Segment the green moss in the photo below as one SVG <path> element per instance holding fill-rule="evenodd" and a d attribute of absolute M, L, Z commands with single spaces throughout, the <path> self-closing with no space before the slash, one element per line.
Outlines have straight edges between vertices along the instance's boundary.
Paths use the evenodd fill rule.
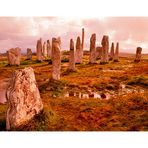
<path fill-rule="evenodd" d="M 131 78 L 127 83 L 129 85 L 141 85 L 147 87 L 148 87 L 148 77 L 146 76 L 141 75 L 132 77 Z"/>

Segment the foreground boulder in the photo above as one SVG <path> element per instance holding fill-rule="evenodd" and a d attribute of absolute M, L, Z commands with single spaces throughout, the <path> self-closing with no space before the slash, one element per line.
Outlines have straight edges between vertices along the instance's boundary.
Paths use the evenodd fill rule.
<path fill-rule="evenodd" d="M 43 109 L 43 106 L 39 91 L 37 86 L 33 69 L 30 67 L 24 69 L 18 70 L 15 71 L 6 91 L 6 97 L 8 105 L 7 113 L 6 118 L 6 129 L 9 130 L 14 129 L 21 125 L 28 122 L 31 119 Z"/>
<path fill-rule="evenodd" d="M 11 65 L 20 65 L 21 49 L 18 47 L 14 48 L 12 48 L 7 51 L 8 64 Z"/>

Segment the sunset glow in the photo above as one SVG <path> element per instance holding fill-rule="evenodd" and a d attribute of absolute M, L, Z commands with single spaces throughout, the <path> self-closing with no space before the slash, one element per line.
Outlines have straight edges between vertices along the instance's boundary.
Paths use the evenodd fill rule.
<path fill-rule="evenodd" d="M 45 40 L 50 39 L 50 41 L 52 37 L 60 36 L 62 40 L 62 49 L 69 50 L 69 41 L 71 37 L 76 41 L 77 36 L 81 36 L 81 28 L 84 27 L 86 32 L 85 41 L 85 49 L 88 50 L 89 48 L 89 40 L 92 33 L 96 33 L 97 37 L 97 46 L 100 45 L 101 40 L 103 35 L 105 34 L 109 35 L 110 42 L 120 42 L 120 46 L 121 52 L 130 52 L 134 53 L 137 46 L 141 46 L 143 49 L 143 53 L 148 53 L 148 17 L 105 17 L 101 16 L 96 18 L 80 17 L 79 18 L 73 17 L 64 17 L 66 18 L 58 17 L 0 17 L 0 53 L 5 52 L 10 48 L 18 46 L 24 51 L 26 51 L 26 48 L 31 48 L 35 51 L 36 42 L 41 36 Z"/>

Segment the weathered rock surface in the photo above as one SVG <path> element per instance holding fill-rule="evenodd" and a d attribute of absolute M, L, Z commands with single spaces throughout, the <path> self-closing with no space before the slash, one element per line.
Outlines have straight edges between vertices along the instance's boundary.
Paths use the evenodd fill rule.
<path fill-rule="evenodd" d="M 42 47 L 42 39 L 40 38 L 37 42 L 36 48 L 37 60 L 37 61 L 41 61 L 39 62 L 43 61 Z"/>
<path fill-rule="evenodd" d="M 76 70 L 75 65 L 75 55 L 74 46 L 74 42 L 72 38 L 70 41 L 70 49 L 69 62 L 69 70 L 71 71 L 75 71 Z"/>
<path fill-rule="evenodd" d="M 44 42 L 43 45 L 43 55 L 45 59 L 47 57 L 47 53 L 46 42 Z"/>
<path fill-rule="evenodd" d="M 79 36 L 78 35 L 76 42 L 76 59 L 75 60 L 77 61 L 74 61 L 78 64 L 82 63 L 83 53 L 83 51 L 81 41 Z"/>
<path fill-rule="evenodd" d="M 20 65 L 21 51 L 22 50 L 18 47 L 14 48 L 12 48 L 7 51 L 8 64 L 11 65 Z"/>
<path fill-rule="evenodd" d="M 118 62 L 119 60 L 119 43 L 117 41 L 116 48 L 114 56 L 114 62 Z"/>
<path fill-rule="evenodd" d="M 59 38 L 52 38 L 52 79 L 56 80 L 60 80 L 60 76 L 61 64 L 61 39 Z"/>
<path fill-rule="evenodd" d="M 96 46 L 96 59 L 100 59 L 101 57 L 102 51 L 102 47 L 98 46 L 97 48 Z"/>
<path fill-rule="evenodd" d="M 89 63 L 93 64 L 96 63 L 96 34 L 95 33 L 93 34 L 92 35 L 90 39 L 90 56 Z"/>
<path fill-rule="evenodd" d="M 28 60 L 32 60 L 32 52 L 30 48 L 27 48 L 27 58 Z"/>
<path fill-rule="evenodd" d="M 47 57 L 51 58 L 51 50 L 52 52 L 51 47 L 50 42 L 51 41 L 47 40 Z"/>
<path fill-rule="evenodd" d="M 114 56 L 114 43 L 112 41 L 110 53 L 110 57 L 109 60 L 113 60 Z"/>
<path fill-rule="evenodd" d="M 136 62 L 140 62 L 141 58 L 142 48 L 141 47 L 137 47 L 136 53 L 136 57 L 134 61 Z"/>
<path fill-rule="evenodd" d="M 84 28 L 82 28 L 82 51 L 84 48 L 84 42 L 85 32 Z"/>
<path fill-rule="evenodd" d="M 105 35 L 104 35 L 102 39 L 101 46 L 102 44 L 102 51 L 100 64 L 104 64 L 108 63 L 108 57 L 109 43 L 109 37 Z"/>
<path fill-rule="evenodd" d="M 17 70 L 14 72 L 11 80 L 6 91 L 6 97 L 8 105 L 7 113 L 6 118 L 6 129 L 9 130 L 10 130 L 26 123 L 42 110 L 43 108 L 42 100 L 41 100 L 39 91 L 37 86 L 33 69 L 30 67 L 27 68 L 19 70 Z"/>

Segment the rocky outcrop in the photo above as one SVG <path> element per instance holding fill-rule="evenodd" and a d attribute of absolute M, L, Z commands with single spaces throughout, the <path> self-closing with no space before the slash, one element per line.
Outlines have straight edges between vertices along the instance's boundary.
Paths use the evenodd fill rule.
<path fill-rule="evenodd" d="M 7 110 L 6 121 L 6 129 L 9 130 L 14 129 L 26 123 L 31 119 L 43 109 L 43 106 L 39 91 L 37 86 L 35 77 L 33 69 L 30 67 L 27 68 L 19 70 L 17 70 L 14 72 L 11 80 L 6 91 L 6 97 L 8 106 Z"/>

